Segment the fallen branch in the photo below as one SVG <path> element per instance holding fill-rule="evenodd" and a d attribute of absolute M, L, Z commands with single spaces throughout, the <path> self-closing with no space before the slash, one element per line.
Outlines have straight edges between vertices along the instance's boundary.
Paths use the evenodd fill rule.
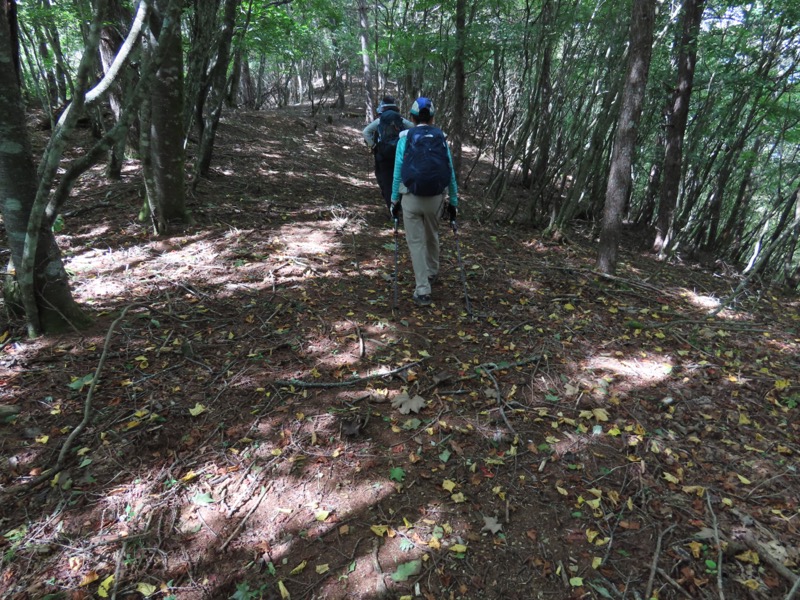
<path fill-rule="evenodd" d="M 369 380 L 391 376 L 421 364 L 426 359 L 422 359 L 397 368 L 387 372 L 377 373 L 347 380 L 339 382 L 308 382 L 296 379 L 284 380 L 276 380 L 273 384 L 279 386 L 291 386 L 307 388 L 318 388 L 345 387 L 355 385 Z"/>

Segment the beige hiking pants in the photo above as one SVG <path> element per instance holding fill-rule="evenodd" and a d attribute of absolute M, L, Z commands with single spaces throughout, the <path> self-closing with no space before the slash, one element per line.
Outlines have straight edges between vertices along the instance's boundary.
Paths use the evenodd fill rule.
<path fill-rule="evenodd" d="M 422 197 L 407 193 L 402 196 L 402 205 L 404 226 L 406 239 L 410 254 L 415 278 L 415 292 L 417 296 L 428 295 L 432 292 L 429 280 L 437 275 L 439 271 L 439 242 L 438 229 L 439 217 L 443 200 L 443 194 L 430 197 Z"/>

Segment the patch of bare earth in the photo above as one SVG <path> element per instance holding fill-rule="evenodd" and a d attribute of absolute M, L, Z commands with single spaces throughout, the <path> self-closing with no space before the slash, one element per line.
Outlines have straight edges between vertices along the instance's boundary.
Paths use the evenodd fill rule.
<path fill-rule="evenodd" d="M 196 224 L 168 238 L 154 239 L 135 217 L 140 204 L 135 163 L 120 183 L 106 183 L 97 171 L 75 194 L 60 240 L 78 300 L 97 317 L 92 332 L 27 342 L 18 323 L 6 325 L 0 375 L 0 402 L 22 410 L 0 427 L 3 490 L 22 484 L 52 465 L 71 430 L 81 421 L 91 378 L 100 365 L 91 424 L 69 450 L 68 468 L 44 484 L 2 499 L 0 595 L 10 598 L 425 598 L 781 598 L 788 595 L 798 574 L 798 306 L 794 299 L 745 295 L 714 320 L 707 311 L 732 289 L 733 282 L 684 265 L 661 265 L 633 246 L 625 250 L 618 280 L 593 274 L 594 247 L 589 236 L 554 245 L 523 228 L 479 223 L 480 177 L 464 192 L 459 263 L 454 233 L 442 227 L 442 268 L 432 307 L 420 309 L 411 302 L 413 278 L 402 234 L 399 241 L 398 310 L 392 313 L 395 237 L 385 217 L 357 119 L 331 112 L 333 123 L 308 117 L 305 109 L 229 114 L 221 125 L 212 178 L 201 181 L 190 203 Z"/>

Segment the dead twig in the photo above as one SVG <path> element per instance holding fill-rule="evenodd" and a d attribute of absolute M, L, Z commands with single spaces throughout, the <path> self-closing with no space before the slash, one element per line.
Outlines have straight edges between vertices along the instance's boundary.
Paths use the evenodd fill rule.
<path fill-rule="evenodd" d="M 674 579 L 668 574 L 663 570 L 665 569 L 658 567 L 657 571 L 660 576 L 669 583 L 678 591 L 691 600 L 693 597 Z"/>
<path fill-rule="evenodd" d="M 658 562 L 660 555 L 663 538 L 677 525 L 673 524 L 664 531 L 660 531 L 657 540 L 656 548 L 654 554 L 650 574 L 647 585 L 645 594 L 645 598 L 651 598 L 654 581 L 658 566 Z"/>
<path fill-rule="evenodd" d="M 262 487 L 261 493 L 254 504 L 248 512 L 242 519 L 231 534 L 223 543 L 220 548 L 221 551 L 225 551 L 227 547 L 234 537 L 237 535 L 249 518 L 256 510 L 264 498 L 271 487 L 272 482 L 269 482 L 266 486 Z"/>
<path fill-rule="evenodd" d="M 710 493 L 706 495 L 707 505 L 712 518 L 712 522 L 715 541 L 717 546 L 717 586 L 720 600 L 725 600 L 722 576 L 722 570 L 723 550 L 719 532 L 718 523 L 711 501 L 711 495 Z"/>
<path fill-rule="evenodd" d="M 93 396 L 107 357 L 110 344 L 111 337 L 117 325 L 122 321 L 129 310 L 138 304 L 131 304 L 124 308 L 117 319 L 113 321 L 106 335 L 103 350 L 88 390 L 84 404 L 83 419 L 70 433 L 64 442 L 59 453 L 56 463 L 52 468 L 45 470 L 38 476 L 22 484 L 9 487 L 0 491 L 0 497 L 13 494 L 23 490 L 32 488 L 50 479 L 56 474 L 63 470 L 67 455 L 73 443 L 89 424 L 92 414 Z"/>

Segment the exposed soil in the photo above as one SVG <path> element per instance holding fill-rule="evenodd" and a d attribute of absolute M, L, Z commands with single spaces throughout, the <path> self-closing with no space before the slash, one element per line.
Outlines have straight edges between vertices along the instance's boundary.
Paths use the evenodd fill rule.
<path fill-rule="evenodd" d="M 578 232 L 558 245 L 523 227 L 478 222 L 483 166 L 462 193 L 463 208 L 458 235 L 442 224 L 442 269 L 431 308 L 412 304 L 413 279 L 405 241 L 399 236 L 398 309 L 392 313 L 395 238 L 372 176 L 370 156 L 360 139 L 361 120 L 334 112 L 315 121 L 304 108 L 228 115 L 220 128 L 213 177 L 200 183 L 190 202 L 196 224 L 158 240 L 135 218 L 141 201 L 135 162 L 117 184 L 104 181 L 99 170 L 76 190 L 59 239 L 78 299 L 97 319 L 92 332 L 26 341 L 19 323 L 6 324 L 0 366 L 0 404 L 17 406 L 21 412 L 0 425 L 1 487 L 22 485 L 54 463 L 70 432 L 82 419 L 93 373 L 92 423 L 68 449 L 68 468 L 53 479 L 2 498 L 0 592 L 3 598 L 327 598 L 520 598 L 785 598 L 799 571 L 798 300 L 747 292 L 713 318 L 707 316 L 738 282 L 688 265 L 660 263 L 634 246 L 624 248 L 616 280 L 594 274 L 594 241 Z"/>

